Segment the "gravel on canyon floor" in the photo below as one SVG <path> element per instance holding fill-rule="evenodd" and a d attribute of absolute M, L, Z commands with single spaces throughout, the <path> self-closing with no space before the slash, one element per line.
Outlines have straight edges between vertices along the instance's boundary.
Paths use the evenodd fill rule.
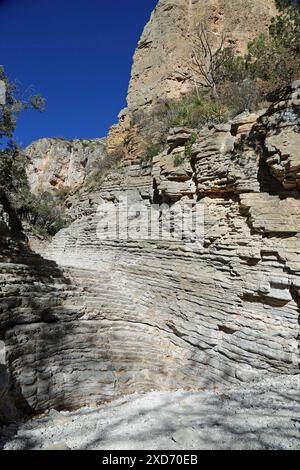
<path fill-rule="evenodd" d="M 132 450 L 145 449 L 153 450 L 166 449 L 170 450 L 207 449 L 300 449 L 300 375 L 280 378 L 268 378 L 256 384 L 245 384 L 238 387 L 224 388 L 211 391 L 193 392 L 180 391 L 164 392 L 154 392 L 125 396 L 96 408 L 86 407 L 73 412 L 51 410 L 46 414 L 22 423 L 12 424 L 1 429 L 0 440 L 1 448 L 8 450 L 27 449 L 67 449 Z"/>

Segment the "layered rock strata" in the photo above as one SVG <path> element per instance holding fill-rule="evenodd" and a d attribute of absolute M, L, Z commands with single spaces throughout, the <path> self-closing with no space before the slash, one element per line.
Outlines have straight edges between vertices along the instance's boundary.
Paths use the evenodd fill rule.
<path fill-rule="evenodd" d="M 42 256 L 31 251 L 11 208 L 4 203 L 0 213 L 0 334 L 1 348 L 0 387 L 0 419 L 13 419 L 20 414 L 39 412 L 50 408 L 71 409 L 108 400 L 127 393 L 155 390 L 186 389 L 192 390 L 251 381 L 270 375 L 299 374 L 300 254 L 299 132 L 300 121 L 299 83 L 294 83 L 270 108 L 254 114 L 244 113 L 226 124 L 201 129 L 171 128 L 165 149 L 148 164 L 134 164 L 109 174 L 98 191 L 81 193 L 70 202 L 69 210 L 75 220 L 69 227 L 59 232 Z M 27 149 L 30 160 L 29 178 L 33 192 L 81 186 L 106 154 L 103 140 L 96 141 L 96 149 L 79 141 L 72 142 L 42 140 Z M 199 6 L 200 2 L 160 2 L 151 24 L 166 13 Z M 114 209 L 128 210 L 129 235 L 113 233 Z M 204 214 L 204 226 L 190 225 L 182 238 L 178 236 L 179 214 L 187 206 L 190 221 Z M 147 27 L 136 57 L 142 57 L 142 50 L 154 47 L 154 39 L 144 42 L 150 33 Z M 152 102 L 140 104 L 133 79 L 130 92 L 132 106 L 144 107 Z M 158 232 L 154 236 L 147 225 L 150 215 Z M 122 114 L 123 126 L 132 131 L 127 114 Z M 224 2 L 212 2 L 213 6 L 225 8 Z M 155 81 L 147 96 L 155 95 Z M 116 142 L 121 142 L 120 134 L 115 130 Z M 273 8 L 266 7 L 266 18 Z"/>
<path fill-rule="evenodd" d="M 293 162 L 298 155 L 292 140 L 297 141 L 299 125 L 299 107 L 289 98 L 296 90 L 290 90 L 285 99 L 256 115 L 243 114 L 226 125 L 201 130 L 189 154 L 185 156 L 187 140 L 195 131 L 188 129 L 172 129 L 166 150 L 155 158 L 152 167 L 131 166 L 124 175 L 111 174 L 100 191 L 78 200 L 77 220 L 55 237 L 45 256 L 53 262 L 48 278 L 47 263 L 35 257 L 1 259 L 5 281 L 2 285 L 2 338 L 5 342 L 7 362 L 17 405 L 37 411 L 52 407 L 62 409 L 91 404 L 130 392 L 181 388 L 194 389 L 253 380 L 266 375 L 299 374 L 300 200 L 296 183 L 287 189 L 282 173 L 274 173 L 274 159 L 282 157 L 283 152 L 270 147 L 270 139 L 276 136 L 276 149 L 282 148 L 287 140 L 291 144 L 283 162 Z M 172 232 L 160 239 L 102 237 L 112 211 L 126 197 L 131 211 L 129 219 L 132 228 L 140 224 L 140 210 L 152 211 L 150 203 L 163 203 L 172 209 L 176 223 L 176 211 L 185 201 L 190 201 L 191 208 L 204 208 L 204 230 L 202 244 L 191 234 L 181 241 Z M 298 166 L 288 163 L 283 167 L 290 181 L 298 182 Z M 164 223 L 164 212 L 157 210 L 154 215 L 160 228 Z"/>

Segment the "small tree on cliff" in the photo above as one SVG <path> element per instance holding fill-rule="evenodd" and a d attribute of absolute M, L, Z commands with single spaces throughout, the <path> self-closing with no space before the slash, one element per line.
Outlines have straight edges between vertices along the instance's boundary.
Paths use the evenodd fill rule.
<path fill-rule="evenodd" d="M 221 37 L 218 45 L 214 47 L 209 35 L 209 29 L 205 23 L 201 23 L 197 28 L 196 32 L 192 37 L 192 52 L 188 67 L 191 73 L 191 80 L 196 86 L 197 93 L 199 88 L 207 88 L 212 90 L 214 96 L 217 97 L 217 78 L 219 74 L 219 70 L 222 66 L 223 60 L 222 52 L 225 46 L 226 35 L 224 33 Z"/>
<path fill-rule="evenodd" d="M 66 225 L 67 221 L 61 204 L 59 204 L 58 199 L 50 194 L 44 194 L 37 197 L 31 194 L 26 173 L 26 158 L 19 148 L 10 140 L 13 136 L 16 125 L 16 120 L 17 116 L 21 111 L 29 109 L 34 109 L 38 111 L 43 111 L 45 104 L 45 100 L 40 95 L 22 94 L 16 83 L 10 82 L 2 66 L 0 66 L 0 203 L 4 208 L 6 213 L 10 214 L 14 211 L 15 217 L 9 216 L 9 220 L 10 228 L 17 231 L 20 236 L 22 228 L 20 221 L 25 219 L 31 228 L 33 234 L 41 236 L 46 236 L 53 235 L 61 228 Z M 1 151 L 1 145 L 4 139 L 5 147 Z"/>
<path fill-rule="evenodd" d="M 249 52 L 245 60 L 247 71 L 252 80 L 260 81 L 267 93 L 287 85 L 292 81 L 299 78 L 300 74 L 300 7 L 295 5 L 287 8 L 283 9 L 282 13 L 273 19 L 270 26 L 268 35 L 262 35 L 250 43 L 248 48 Z"/>

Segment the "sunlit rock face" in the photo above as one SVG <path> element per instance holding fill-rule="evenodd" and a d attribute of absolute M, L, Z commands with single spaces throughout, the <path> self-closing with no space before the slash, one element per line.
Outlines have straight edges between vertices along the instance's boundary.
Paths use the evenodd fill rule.
<path fill-rule="evenodd" d="M 188 64 L 195 33 L 199 24 L 205 24 L 210 35 L 213 47 L 220 45 L 220 37 L 225 33 L 227 43 L 235 47 L 238 53 L 245 53 L 249 41 L 267 29 L 270 20 L 276 13 L 275 1 L 249 0 L 233 0 L 229 2 L 225 0 L 159 0 L 157 6 L 144 30 L 135 53 L 128 95 L 128 105 L 130 110 L 140 109 L 145 106 L 153 104 L 162 98 L 176 98 L 186 91 L 188 85 L 181 74 L 189 69 Z"/>
<path fill-rule="evenodd" d="M 46 255 L 70 269 L 89 295 L 97 287 L 100 305 L 88 298 L 84 318 L 96 321 L 101 318 L 110 324 L 112 338 L 108 343 L 116 345 L 125 326 L 134 329 L 124 347 L 129 356 L 141 359 L 146 369 L 138 369 L 139 385 L 147 388 L 146 375 L 155 388 L 199 388 L 217 384 L 252 380 L 266 374 L 299 374 L 300 202 L 299 192 L 286 189 L 280 178 L 275 179 L 270 165 L 269 139 L 272 134 L 278 136 L 278 147 L 292 137 L 297 140 L 299 107 L 293 100 L 295 89 L 289 89 L 283 101 L 255 114 L 242 114 L 229 123 L 200 131 L 189 156 L 185 156 L 185 143 L 196 130 L 176 128 L 171 130 L 166 149 L 154 159 L 151 169 L 132 166 L 118 184 L 108 180 L 100 192 L 93 195 L 89 208 L 84 210 L 76 222 L 56 236 Z M 166 240 L 115 240 L 104 241 L 99 239 L 99 205 L 103 209 L 119 202 L 125 194 L 131 203 L 145 205 L 159 201 L 173 208 L 187 201 L 195 207 L 204 208 L 204 238 L 202 246 L 173 238 Z M 82 267 L 86 269 L 90 284 L 79 278 Z M 119 381 L 124 365 L 115 363 L 114 367 Z M 297 181 L 298 168 L 290 167 L 289 176 Z M 156 360 L 152 350 L 157 348 L 160 352 Z"/>
<path fill-rule="evenodd" d="M 102 159 L 105 158 L 106 150 L 105 139 L 75 140 L 68 140 L 61 138 L 44 138 L 29 145 L 25 151 L 28 161 L 27 172 L 29 184 L 33 193 L 41 193 L 47 191 L 57 190 L 66 191 L 77 189 L 82 186 L 91 175 L 96 172 Z"/>
<path fill-rule="evenodd" d="M 268 109 L 252 114 L 244 113 L 230 122 L 201 129 L 171 128 L 166 146 L 153 160 L 152 164 L 131 164 L 108 174 L 97 191 L 82 193 L 71 201 L 72 224 L 57 234 L 50 245 L 39 256 L 30 249 L 4 196 L 0 195 L 0 378 L 0 420 L 8 421 L 26 413 L 34 413 L 49 409 L 71 409 L 112 399 L 124 394 L 154 390 L 200 389 L 252 381 L 270 375 L 299 374 L 300 259 L 299 126 L 299 84 L 294 84 Z M 29 176 L 33 191 L 49 189 L 55 176 L 55 187 L 84 186 L 86 175 L 81 158 L 85 157 L 86 167 L 104 158 L 103 140 L 96 141 L 97 150 L 78 142 L 70 149 L 67 142 L 51 142 L 47 138 L 27 149 L 30 161 Z M 113 220 L 113 209 L 124 203 L 125 197 L 131 209 L 129 224 L 142 229 L 141 213 L 152 211 L 152 203 L 158 206 L 152 215 L 160 228 L 165 227 L 165 210 L 173 209 L 172 230 L 162 238 L 104 236 L 107 224 Z M 184 239 L 175 237 L 176 215 L 187 201 L 193 212 L 204 214 L 201 244 L 195 237 L 194 226 Z M 190 11 L 202 2 L 166 2 L 160 1 L 151 21 L 155 23 L 167 13 Z M 258 4 L 271 13 L 272 8 L 260 2 L 251 2 L 254 15 Z M 141 41 L 138 55 L 155 46 Z M 133 80 L 130 91 L 131 103 L 138 102 Z M 250 7 L 249 2 L 229 2 L 240 6 L 239 13 Z M 131 125 L 122 114 L 125 127 Z M 116 131 L 115 138 L 120 145 L 120 136 Z M 194 144 L 186 150 L 192 136 Z M 211 3 L 225 8 L 223 2 Z"/>
<path fill-rule="evenodd" d="M 121 143 L 125 145 L 129 162 L 134 161 L 145 149 L 145 135 L 151 136 L 153 140 L 159 139 L 162 125 L 162 119 L 157 108 L 167 100 L 179 98 L 188 92 L 195 89 L 195 84 L 199 79 L 199 75 L 191 64 L 192 52 L 196 41 L 195 37 L 200 24 L 207 30 L 211 46 L 213 51 L 219 47 L 224 36 L 226 45 L 234 48 L 238 53 L 242 54 L 246 52 L 249 41 L 267 30 L 270 21 L 276 14 L 275 0 L 266 1 L 262 0 L 159 0 L 150 20 L 144 30 L 134 55 L 131 76 L 127 98 L 128 109 L 121 113 L 118 126 L 113 126 L 108 136 L 108 146 L 111 151 Z M 153 109 L 159 116 L 153 115 Z"/>

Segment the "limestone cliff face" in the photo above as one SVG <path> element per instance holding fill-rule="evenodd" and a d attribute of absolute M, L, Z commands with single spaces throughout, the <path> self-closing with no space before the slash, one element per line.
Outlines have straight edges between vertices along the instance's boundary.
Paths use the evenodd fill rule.
<path fill-rule="evenodd" d="M 147 146 L 145 134 L 152 136 L 153 140 L 159 138 L 162 124 L 160 117 L 154 118 L 151 114 L 155 106 L 163 100 L 177 98 L 189 91 L 193 86 L 193 72 L 190 68 L 190 58 L 196 29 L 200 23 L 206 25 L 212 45 L 217 47 L 220 43 L 220 38 L 224 33 L 228 45 L 234 46 L 238 52 L 245 53 L 249 40 L 266 30 L 271 18 L 276 14 L 275 0 L 231 0 L 159 0 L 149 22 L 146 26 L 137 47 L 134 57 L 127 99 L 128 107 L 120 113 L 119 123 L 111 128 L 105 144 L 108 154 L 117 153 L 122 146 L 126 152 L 125 164 L 130 164 L 140 156 Z M 82 185 L 88 172 L 104 154 L 104 139 L 68 141 L 61 139 L 43 139 L 28 146 L 27 153 L 30 163 L 28 170 L 29 181 L 34 192 L 68 187 L 73 188 Z"/>
<path fill-rule="evenodd" d="M 30 186 L 33 193 L 39 193 L 56 189 L 76 189 L 83 185 L 87 177 L 96 171 L 106 153 L 105 139 L 75 140 L 70 141 L 58 138 L 46 138 L 35 142 L 28 146 L 25 152 L 28 159 L 27 173 Z"/>
<path fill-rule="evenodd" d="M 158 4 L 145 28 L 135 53 L 128 95 L 128 108 L 133 111 L 152 104 L 163 98 L 176 98 L 187 90 L 188 85 L 179 72 L 185 72 L 193 43 L 195 30 L 200 23 L 206 24 L 211 36 L 212 44 L 218 44 L 222 33 L 226 34 L 227 42 L 236 47 L 237 51 L 241 53 L 246 51 L 247 43 L 267 28 L 270 20 L 276 13 L 275 1 L 251 0 L 193 0 L 159 0 Z"/>
<path fill-rule="evenodd" d="M 270 21 L 276 14 L 275 0 L 234 0 L 230 1 L 224 0 L 159 0 L 149 22 L 145 28 L 134 56 L 133 64 L 127 99 L 128 109 L 121 115 L 119 125 L 113 127 L 108 137 L 108 147 L 111 149 L 123 142 L 127 148 L 129 159 L 133 159 L 144 148 L 140 136 L 140 129 L 134 127 L 133 123 L 137 114 L 144 115 L 141 119 L 141 127 L 146 126 L 150 134 L 155 132 L 160 123 L 148 123 L 153 119 L 150 115 L 153 108 L 160 102 L 167 99 L 175 99 L 186 93 L 194 87 L 193 80 L 194 73 L 190 66 L 190 59 L 195 38 L 195 33 L 199 24 L 205 24 L 213 48 L 219 46 L 222 35 L 226 35 L 226 43 L 236 48 L 237 52 L 242 54 L 246 51 L 248 42 L 262 32 L 266 31 Z"/>
<path fill-rule="evenodd" d="M 119 182 L 106 181 L 101 191 L 94 194 L 76 222 L 56 236 L 47 253 L 49 257 L 74 272 L 78 283 L 86 287 L 86 280 L 81 280 L 80 270 L 84 267 L 91 282 L 86 290 L 91 296 L 96 284 L 100 303 L 87 300 L 84 319 L 98 323 L 103 320 L 112 327 L 109 343 L 114 352 L 114 369 L 118 384 L 123 384 L 123 373 L 126 377 L 126 386 L 138 380 L 138 387 L 171 388 L 180 386 L 194 388 L 216 384 L 251 380 L 267 374 L 299 374 L 300 252 L 299 139 L 300 109 L 294 100 L 299 84 L 295 84 L 295 89 L 287 90 L 284 96 L 268 109 L 256 114 L 243 114 L 228 124 L 200 131 L 189 156 L 185 155 L 185 143 L 193 131 L 186 129 L 171 129 L 166 150 L 154 159 L 152 168 L 130 167 Z M 102 222 L 97 207 L 108 210 L 126 195 L 130 203 L 144 205 L 146 210 L 150 202 L 164 202 L 175 212 L 187 199 L 195 210 L 201 206 L 204 210 L 204 238 L 202 247 L 171 237 L 167 240 L 115 240 L 102 241 L 97 234 Z M 124 365 L 124 354 L 115 353 L 121 348 L 121 335 L 125 330 L 128 335 L 125 355 L 129 357 Z M 138 363 L 128 374 L 122 371 L 133 366 L 129 363 L 134 355 Z M 134 225 L 139 219 L 138 213 L 130 219 Z M 157 213 L 158 220 L 163 224 L 162 213 Z M 135 350 L 142 343 L 144 351 Z"/>
<path fill-rule="evenodd" d="M 196 389 L 255 380 L 268 375 L 299 374 L 300 256 L 299 130 L 300 107 L 293 98 L 300 90 L 299 83 L 289 90 L 268 109 L 256 114 L 243 114 L 228 124 L 200 130 L 189 155 L 185 155 L 185 144 L 193 129 L 171 129 L 166 149 L 154 159 L 152 166 L 131 165 L 121 175 L 110 174 L 99 191 L 81 196 L 77 204 L 77 219 L 67 228 L 58 233 L 41 258 L 11 237 L 5 214 L 2 219 L 0 270 L 0 333 L 6 349 L 5 362 L 0 369 L 0 417 L 18 413 L 42 411 L 49 408 L 62 409 L 90 405 L 128 393 L 153 390 Z M 199 246 L 191 231 L 187 241 L 173 236 L 161 239 L 100 238 L 108 219 L 103 222 L 103 216 L 125 198 L 133 205 L 129 220 L 133 226 L 139 223 L 141 210 L 151 211 L 151 203 L 164 202 L 175 214 L 188 199 L 193 210 L 204 209 L 203 243 Z M 154 214 L 160 227 L 165 226 L 163 212 L 157 210 Z"/>
<path fill-rule="evenodd" d="M 196 129 L 171 128 L 166 146 L 153 160 L 153 164 L 132 164 L 107 175 L 99 190 L 92 193 L 81 192 L 71 208 L 76 219 L 69 227 L 59 232 L 41 256 L 32 252 L 25 241 L 17 237 L 20 228 L 14 224 L 6 207 L 0 208 L 0 338 L 6 349 L 0 368 L 0 419 L 11 419 L 20 413 L 37 412 L 51 408 L 66 409 L 95 404 L 128 393 L 153 390 L 194 389 L 256 380 L 267 375 L 299 374 L 300 302 L 300 109 L 299 105 L 300 83 L 295 83 L 279 96 L 269 108 L 253 114 L 244 113 L 226 124 Z M 168 76 L 168 62 L 172 40 L 177 44 L 173 51 L 173 57 L 181 50 L 181 38 L 185 38 L 188 14 L 194 22 L 202 1 L 187 2 L 179 1 L 160 1 L 145 31 L 137 52 L 129 94 L 129 106 L 141 108 L 150 106 L 159 86 L 153 75 L 162 69 L 161 86 L 166 93 L 180 92 L 184 83 L 162 78 Z M 66 143 L 44 140 L 27 149 L 31 164 L 29 174 L 33 190 L 54 186 L 63 187 L 84 182 L 86 176 L 82 156 L 88 164 L 102 158 L 102 141 L 98 141 L 99 150 L 83 149 L 80 142 L 70 149 Z M 102 213 L 110 214 L 125 198 L 133 208 L 127 220 L 134 227 L 140 223 L 141 212 L 148 214 L 154 204 L 165 203 L 164 207 L 151 213 L 162 233 L 166 230 L 165 210 L 172 210 L 173 216 L 169 236 L 162 239 L 101 237 L 108 227 Z M 184 240 L 175 237 L 176 215 L 188 200 L 192 218 L 198 209 L 204 210 L 204 227 L 202 243 L 198 244 L 192 229 Z M 266 20 L 272 12 L 273 2 L 237 2 L 229 2 L 244 13 L 250 8 L 257 22 L 262 11 Z M 251 32 L 244 27 L 228 23 L 239 48 Z M 155 62 L 159 56 L 158 38 L 167 28 L 173 36 L 169 44 L 161 45 L 161 68 Z M 143 101 L 138 89 L 138 72 L 140 68 L 140 84 L 147 83 L 145 70 L 149 70 L 148 102 Z M 229 7 L 222 1 L 209 3 L 204 10 L 209 16 Z M 133 132 L 127 113 L 122 113 L 122 125 L 126 131 Z M 223 22 L 239 21 L 227 13 L 217 25 Z M 120 144 L 122 132 L 115 129 L 115 138 Z M 185 146 L 193 135 L 193 146 Z"/>

